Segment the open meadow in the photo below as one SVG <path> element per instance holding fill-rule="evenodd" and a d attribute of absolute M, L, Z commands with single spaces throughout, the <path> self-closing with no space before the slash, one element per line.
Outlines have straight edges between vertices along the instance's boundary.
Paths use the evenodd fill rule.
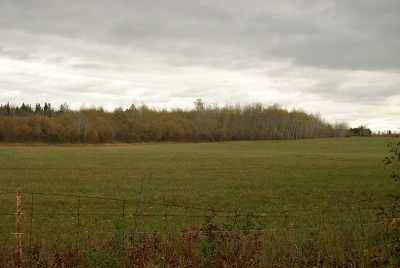
<path fill-rule="evenodd" d="M 98 260 L 87 252 L 111 236 L 122 236 L 121 241 L 133 246 L 140 233 L 158 231 L 164 239 L 172 233 L 179 234 L 184 230 L 204 230 L 211 225 L 215 230 L 236 230 L 240 232 L 260 232 L 263 236 L 257 237 L 271 252 L 262 256 L 252 267 L 274 266 L 274 257 L 277 263 L 296 264 L 294 251 L 311 256 L 313 248 L 305 249 L 299 246 L 314 241 L 317 253 L 329 249 L 338 267 L 346 264 L 350 256 L 360 258 L 356 264 L 364 263 L 366 267 L 374 261 L 372 255 L 365 259 L 365 248 L 377 244 L 383 249 L 386 244 L 381 237 L 381 223 L 376 221 L 377 206 L 387 203 L 387 194 L 399 192 L 397 183 L 389 180 L 384 168 L 377 166 L 388 153 L 385 138 L 353 138 L 208 143 L 122 144 L 102 146 L 10 146 L 4 144 L 0 146 L 0 214 L 0 237 L 3 242 L 0 258 L 9 264 L 15 257 L 15 237 L 10 234 L 15 233 L 15 188 L 22 188 L 23 241 L 26 251 L 24 263 L 47 263 L 48 267 L 57 259 L 51 249 L 57 246 L 63 248 L 72 247 L 86 260 L 85 265 L 91 267 L 90 261 L 98 264 Z M 121 266 L 128 266 L 129 261 L 122 257 L 118 260 Z M 185 258 L 181 256 L 178 263 L 185 268 Z M 273 249 L 273 243 L 280 244 L 277 248 Z M 319 258 L 328 258 L 323 253 Z M 279 234 L 281 241 L 275 237 Z M 300 266 L 308 264 L 303 261 Z"/>

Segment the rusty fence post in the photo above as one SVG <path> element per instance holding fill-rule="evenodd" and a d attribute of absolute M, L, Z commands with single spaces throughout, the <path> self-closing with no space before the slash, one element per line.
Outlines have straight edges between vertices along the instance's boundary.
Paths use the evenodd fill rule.
<path fill-rule="evenodd" d="M 16 234 L 17 238 L 17 254 L 16 267 L 20 268 L 22 264 L 22 244 L 21 237 L 22 233 L 21 214 L 21 189 L 19 188 L 17 188 L 16 193 L 17 208 L 16 217 L 16 226 L 17 230 Z"/>

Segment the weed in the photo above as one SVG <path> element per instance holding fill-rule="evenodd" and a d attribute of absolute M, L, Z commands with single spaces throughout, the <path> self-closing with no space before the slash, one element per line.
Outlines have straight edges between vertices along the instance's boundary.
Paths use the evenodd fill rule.
<path fill-rule="evenodd" d="M 123 226 L 120 224 L 115 224 L 115 230 L 112 236 L 108 239 L 107 243 L 107 247 L 104 252 L 100 251 L 100 252 L 96 251 L 86 250 L 85 252 L 86 258 L 81 262 L 86 263 L 90 263 L 88 264 L 94 263 L 98 267 L 122 267 L 122 263 L 123 259 L 122 250 L 123 243 L 122 230 Z"/>

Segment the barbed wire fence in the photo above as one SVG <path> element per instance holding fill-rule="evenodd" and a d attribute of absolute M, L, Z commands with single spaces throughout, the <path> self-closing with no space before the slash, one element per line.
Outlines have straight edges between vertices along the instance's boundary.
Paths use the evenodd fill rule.
<path fill-rule="evenodd" d="M 231 210 L 211 207 L 201 207 L 163 202 L 153 202 L 149 201 L 75 195 L 44 193 L 22 193 L 18 188 L 16 192 L 10 192 L 0 193 L 0 236 L 9 249 L 14 249 L 13 255 L 16 259 L 16 266 L 21 268 L 21 255 L 25 252 L 29 252 L 30 263 L 32 267 L 32 255 L 39 254 L 35 248 L 38 243 L 44 245 L 53 245 L 49 241 L 60 241 L 67 240 L 74 244 L 77 249 L 86 250 L 91 241 L 103 239 L 114 235 L 118 232 L 123 239 L 123 246 L 129 240 L 134 240 L 137 235 L 156 231 L 167 236 L 174 231 L 185 233 L 195 232 L 200 233 L 206 231 L 201 229 L 191 229 L 187 226 L 202 226 L 207 220 L 216 219 L 224 226 L 235 223 L 236 228 L 217 229 L 213 232 L 252 232 L 256 233 L 279 232 L 290 232 L 294 233 L 351 228 L 357 229 L 361 236 L 365 236 L 366 228 L 372 228 L 381 223 L 375 222 L 374 217 L 380 209 L 370 199 L 334 206 L 318 206 L 303 208 L 260 210 L 253 211 Z M 17 199 L 17 204 L 11 200 Z"/>

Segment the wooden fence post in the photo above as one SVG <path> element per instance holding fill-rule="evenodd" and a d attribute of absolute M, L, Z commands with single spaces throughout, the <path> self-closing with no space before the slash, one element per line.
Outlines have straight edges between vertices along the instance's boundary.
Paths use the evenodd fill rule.
<path fill-rule="evenodd" d="M 21 189 L 19 188 L 17 188 L 16 193 L 17 206 L 16 221 L 16 226 L 17 230 L 16 234 L 17 238 L 17 254 L 16 267 L 20 268 L 22 264 L 22 243 L 21 239 L 22 231 L 21 233 L 22 228 L 21 219 Z"/>

